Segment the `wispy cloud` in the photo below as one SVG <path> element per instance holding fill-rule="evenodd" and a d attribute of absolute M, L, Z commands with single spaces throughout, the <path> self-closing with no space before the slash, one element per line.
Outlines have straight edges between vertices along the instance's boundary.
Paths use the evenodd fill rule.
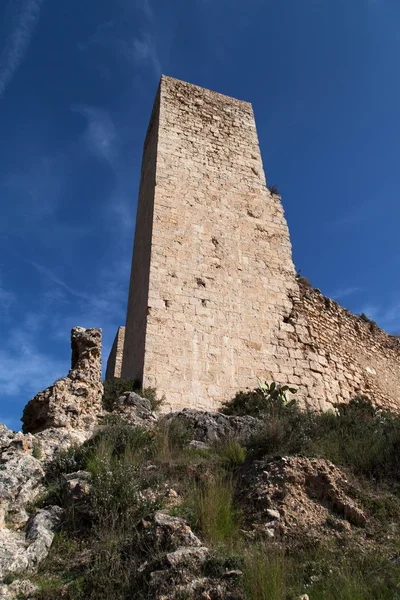
<path fill-rule="evenodd" d="M 25 55 L 28 48 L 40 16 L 40 10 L 44 0 L 25 0 L 22 4 L 20 11 L 15 14 L 13 21 L 15 24 L 9 35 L 4 48 L 0 56 L 0 99 L 4 94 L 7 87 L 13 77 Z M 11 0 L 15 4 L 19 4 L 15 0 Z"/>
<path fill-rule="evenodd" d="M 18 253 L 21 258 L 26 262 L 35 268 L 41 274 L 52 282 L 66 290 L 70 294 L 73 296 L 84 300 L 88 300 L 89 296 L 74 289 L 57 276 L 50 270 L 46 267 L 21 255 L 22 254 Z"/>
<path fill-rule="evenodd" d="M 28 401 L 30 396 L 51 383 L 62 374 L 63 366 L 62 362 L 38 350 L 36 337 L 47 320 L 46 314 L 42 313 L 27 313 L 20 326 L 11 329 L 6 339 L 2 339 L 2 347 L 0 351 L 0 395 L 22 396 L 23 401 Z"/>
<path fill-rule="evenodd" d="M 149 33 L 145 32 L 139 37 L 134 38 L 130 41 L 121 41 L 120 46 L 121 53 L 129 60 L 136 64 L 138 66 L 150 66 L 155 77 L 159 78 L 162 72 L 161 62 L 158 53 L 156 39 Z"/>
<path fill-rule="evenodd" d="M 356 294 L 361 292 L 365 289 L 364 288 L 357 286 L 351 286 L 344 288 L 340 288 L 336 290 L 330 294 L 328 294 L 331 298 L 337 300 L 341 300 L 345 298 Z"/>
<path fill-rule="evenodd" d="M 150 73 L 158 79 L 162 72 L 160 52 L 161 39 L 159 33 L 161 27 L 157 28 L 156 15 L 151 4 L 150 0 L 139 0 L 135 2 L 128 0 L 118 0 L 119 9 L 119 16 L 100 24 L 88 38 L 77 45 L 82 52 L 96 50 L 95 61 L 95 67 L 108 76 L 110 68 L 110 49 L 113 57 L 121 67 L 121 61 L 126 62 L 129 68 L 130 77 L 132 77 L 132 66 L 142 70 L 146 69 L 146 73 Z M 108 50 L 106 55 L 98 50 Z"/>
<path fill-rule="evenodd" d="M 0 317 L 7 315 L 11 306 L 15 300 L 15 294 L 9 291 L 2 286 L 2 283 L 0 279 Z"/>
<path fill-rule="evenodd" d="M 116 167 L 116 163 L 118 152 L 118 138 L 115 126 L 109 114 L 103 109 L 89 106 L 79 105 L 75 105 L 71 109 L 87 118 L 87 128 L 83 135 L 83 141 L 86 149 L 98 158 L 104 161 L 114 168 Z"/>

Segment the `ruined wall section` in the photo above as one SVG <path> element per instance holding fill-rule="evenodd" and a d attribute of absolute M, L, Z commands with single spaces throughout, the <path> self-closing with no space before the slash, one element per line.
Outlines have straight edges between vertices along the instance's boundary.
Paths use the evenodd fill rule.
<path fill-rule="evenodd" d="M 240 389 L 257 386 L 257 377 L 280 379 L 278 337 L 280 324 L 291 309 L 292 303 L 289 296 L 295 284 L 289 234 L 280 199 L 267 189 L 251 104 L 163 76 L 161 83 L 156 179 L 143 384 L 155 387 L 168 398 L 166 408 L 176 409 L 187 405 L 208 410 L 217 407 Z M 131 338 L 127 338 L 124 348 L 128 351 Z"/>
<path fill-rule="evenodd" d="M 357 395 L 364 394 L 370 397 L 376 404 L 396 410 L 400 409 L 400 340 L 394 336 L 389 335 L 377 327 L 375 323 L 356 316 L 316 290 L 300 285 L 300 294 L 295 300 L 292 312 L 285 327 L 289 336 L 286 343 L 288 348 L 288 374 L 294 384 L 299 385 L 300 397 L 311 408 L 324 410 L 346 402 Z"/>
<path fill-rule="evenodd" d="M 125 333 L 124 350 L 121 377 L 142 380 L 146 337 L 149 280 L 152 240 L 154 197 L 156 181 L 156 170 L 159 118 L 159 91 L 155 101 L 144 145 L 138 204 L 137 211 L 134 243 Z"/>
<path fill-rule="evenodd" d="M 105 376 L 106 380 L 112 380 L 117 378 L 121 378 L 124 345 L 125 333 L 125 327 L 119 327 L 112 346 L 107 363 L 106 372 Z"/>

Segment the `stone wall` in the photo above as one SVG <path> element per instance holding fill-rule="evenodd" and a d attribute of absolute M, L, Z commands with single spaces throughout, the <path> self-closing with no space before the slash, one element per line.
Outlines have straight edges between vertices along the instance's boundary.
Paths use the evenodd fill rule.
<path fill-rule="evenodd" d="M 239 390 L 256 387 L 258 377 L 297 387 L 299 402 L 314 409 L 328 409 L 360 393 L 371 395 L 377 402 L 396 408 L 400 403 L 400 352 L 397 340 L 350 313 L 317 291 L 299 285 L 295 278 L 289 234 L 280 198 L 267 190 L 252 108 L 250 104 L 167 77 L 162 77 L 152 114 L 144 148 L 121 377 L 140 380 L 144 386 L 154 386 L 167 398 L 165 409 L 194 408 L 215 409 Z"/>
<path fill-rule="evenodd" d="M 123 351 L 124 347 L 125 331 L 125 327 L 119 327 L 113 343 L 107 363 L 106 372 L 106 380 L 112 380 L 116 378 L 121 378 L 122 370 Z"/>
<path fill-rule="evenodd" d="M 323 296 L 320 291 L 300 286 L 300 292 L 294 303 L 293 310 L 286 325 L 286 330 L 289 336 L 284 342 L 288 349 L 287 374 L 291 381 L 300 387 L 300 395 L 308 406 L 318 409 L 325 409 L 345 402 L 359 394 L 367 395 L 380 405 L 396 410 L 400 409 L 400 341 L 397 337 L 389 335 L 377 327 L 375 323 L 354 315 L 329 298 Z"/>
<path fill-rule="evenodd" d="M 186 406 L 209 409 L 230 398 L 239 388 L 256 386 L 258 377 L 268 369 L 276 371 L 276 338 L 280 323 L 291 307 L 288 295 L 295 283 L 289 234 L 280 199 L 267 189 L 251 104 L 163 76 L 146 143 L 140 192 L 122 373 L 123 377 L 140 378 L 145 386 L 154 386 L 166 394 L 168 406 L 175 409 Z M 149 260 L 150 217 L 153 208 L 151 254 L 146 317 L 143 304 L 137 309 L 138 295 L 143 299 L 147 290 L 144 274 Z M 147 315 L 147 328 L 145 338 L 142 329 Z M 158 113 L 158 137 L 155 130 Z M 153 167 L 156 154 L 155 182 Z M 136 360 L 130 359 L 136 350 Z"/>
<path fill-rule="evenodd" d="M 122 378 L 127 378 L 143 381 L 145 350 L 147 353 L 146 328 L 147 322 L 150 264 L 153 239 L 152 240 L 153 218 L 159 218 L 153 214 L 155 199 L 156 171 L 159 125 L 159 114 L 160 102 L 158 93 L 154 105 L 144 145 L 136 224 L 126 323 L 124 349 L 122 368 Z"/>

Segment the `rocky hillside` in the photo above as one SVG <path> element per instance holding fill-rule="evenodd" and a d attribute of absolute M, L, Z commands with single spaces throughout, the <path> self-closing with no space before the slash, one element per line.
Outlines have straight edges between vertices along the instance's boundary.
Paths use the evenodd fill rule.
<path fill-rule="evenodd" d="M 72 333 L 72 366 L 68 375 L 30 401 L 23 414 L 23 434 L 0 427 L 0 578 L 0 599 L 62 599 L 245 600 L 317 600 L 400 599 L 400 518 L 399 495 L 400 465 L 400 417 L 376 408 L 367 398 L 359 398 L 333 412 L 321 414 L 303 412 L 277 385 L 239 394 L 217 414 L 188 409 L 168 415 L 159 414 L 160 402 L 155 390 L 134 390 L 134 383 L 117 381 L 104 387 L 100 381 L 100 332 L 76 327 Z"/>

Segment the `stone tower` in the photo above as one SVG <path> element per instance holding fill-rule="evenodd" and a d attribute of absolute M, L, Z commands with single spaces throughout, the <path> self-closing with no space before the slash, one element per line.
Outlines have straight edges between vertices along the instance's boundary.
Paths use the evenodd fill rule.
<path fill-rule="evenodd" d="M 267 189 L 252 108 L 249 104 L 163 75 L 156 97 L 144 146 L 122 366 L 122 378 L 138 379 L 145 386 L 153 386 L 166 395 L 167 406 L 172 409 L 188 406 L 207 409 L 214 408 L 239 390 L 257 385 L 257 377 L 278 378 L 277 342 L 281 325 L 293 306 L 289 298 L 295 283 L 289 234 L 279 196 L 271 194 Z M 109 361 L 115 361 L 115 349 Z"/>

